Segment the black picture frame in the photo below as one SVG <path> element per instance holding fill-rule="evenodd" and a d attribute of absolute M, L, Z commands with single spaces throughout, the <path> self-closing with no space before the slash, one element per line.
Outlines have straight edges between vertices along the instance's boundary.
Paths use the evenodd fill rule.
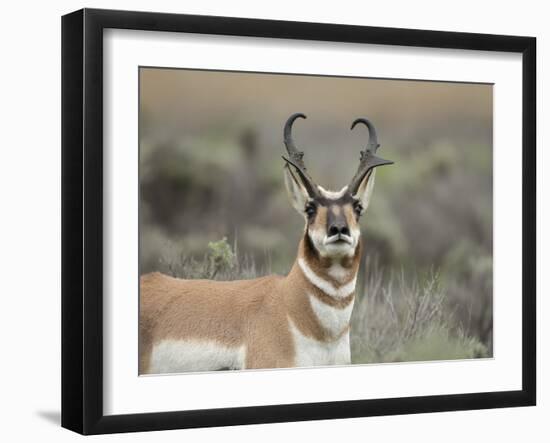
<path fill-rule="evenodd" d="M 526 37 L 433 31 L 189 15 L 85 9 L 63 16 L 62 21 L 62 426 L 83 434 L 94 434 L 341 418 L 535 405 L 536 401 L 536 38 Z M 477 393 L 266 406 L 119 415 L 103 415 L 103 298 L 103 31 L 108 28 L 325 41 L 522 53 L 523 78 L 522 117 L 523 248 L 522 288 L 522 390 Z"/>

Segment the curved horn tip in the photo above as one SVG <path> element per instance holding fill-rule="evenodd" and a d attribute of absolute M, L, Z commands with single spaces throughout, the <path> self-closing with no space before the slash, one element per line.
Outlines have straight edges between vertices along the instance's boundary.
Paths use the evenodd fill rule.
<path fill-rule="evenodd" d="M 370 129 L 370 128 L 372 125 L 372 123 L 368 120 L 365 118 L 357 118 L 352 124 L 350 130 L 353 130 L 355 126 L 359 123 L 363 123 L 364 124 Z"/>
<path fill-rule="evenodd" d="M 305 114 L 301 113 L 295 113 L 290 116 L 287 120 L 284 126 L 283 132 L 284 138 L 284 142 L 287 148 L 287 150 L 291 156 L 299 152 L 296 147 L 292 138 L 292 129 L 294 122 L 298 118 L 307 118 Z M 300 155 L 303 156 L 303 153 Z"/>
<path fill-rule="evenodd" d="M 307 118 L 307 116 L 305 114 L 301 113 L 294 113 L 289 117 L 287 121 L 289 122 L 293 122 L 298 118 L 308 119 Z"/>
<path fill-rule="evenodd" d="M 291 139 L 291 133 L 294 122 L 297 118 L 302 118 L 306 119 L 307 117 L 305 114 L 301 113 L 293 113 L 287 120 L 284 126 L 284 134 L 285 142 L 290 142 L 293 146 L 293 143 Z"/>

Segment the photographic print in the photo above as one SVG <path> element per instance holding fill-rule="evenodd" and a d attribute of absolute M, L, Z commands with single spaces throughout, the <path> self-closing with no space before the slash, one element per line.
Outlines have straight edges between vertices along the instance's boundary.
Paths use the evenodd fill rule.
<path fill-rule="evenodd" d="M 139 67 L 139 216 L 140 268 L 139 371 L 141 375 L 227 370 L 263 369 L 486 358 L 492 357 L 493 298 L 492 293 L 492 158 L 493 85 L 467 83 Z"/>
<path fill-rule="evenodd" d="M 536 38 L 529 37 L 129 11 L 82 9 L 62 18 L 62 426 L 83 434 L 96 434 L 527 406 L 536 404 Z"/>

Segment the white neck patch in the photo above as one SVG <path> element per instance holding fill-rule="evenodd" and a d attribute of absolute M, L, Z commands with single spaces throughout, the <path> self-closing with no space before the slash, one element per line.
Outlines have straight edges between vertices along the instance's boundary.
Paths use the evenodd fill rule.
<path fill-rule="evenodd" d="M 347 284 L 339 288 L 337 288 L 331 283 L 315 274 L 313 270 L 309 267 L 303 258 L 299 258 L 298 263 L 306 278 L 315 286 L 326 294 L 335 298 L 344 298 L 350 295 L 355 290 L 357 275 Z"/>
<path fill-rule="evenodd" d="M 350 270 L 343 267 L 339 264 L 333 264 L 328 270 L 328 274 L 333 278 L 338 281 L 341 282 L 345 281 L 349 276 L 349 273 L 353 271 Z"/>

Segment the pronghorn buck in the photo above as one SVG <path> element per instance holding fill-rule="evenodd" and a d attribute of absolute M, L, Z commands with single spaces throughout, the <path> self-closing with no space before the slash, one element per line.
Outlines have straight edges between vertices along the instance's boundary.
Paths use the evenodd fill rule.
<path fill-rule="evenodd" d="M 183 280 L 157 273 L 142 276 L 140 282 L 140 374 L 231 369 L 299 367 L 350 363 L 350 318 L 354 303 L 356 279 L 361 255 L 361 244 L 359 220 L 369 205 L 374 184 L 375 167 L 393 163 L 375 156 L 378 145 L 377 136 L 373 123 L 361 117 L 353 122 L 351 129 L 360 123 L 366 125 L 370 134 L 367 145 L 361 154 L 358 170 L 349 184 L 337 192 L 328 191 L 314 182 L 307 171 L 303 159 L 303 152 L 298 151 L 292 139 L 292 125 L 297 118 L 307 118 L 298 112 L 288 119 L 284 128 L 284 141 L 288 154 L 284 170 L 285 183 L 292 205 L 305 220 L 304 234 L 298 246 L 297 259 L 286 277 L 274 275 L 248 280 L 225 282 L 205 280 Z"/>

